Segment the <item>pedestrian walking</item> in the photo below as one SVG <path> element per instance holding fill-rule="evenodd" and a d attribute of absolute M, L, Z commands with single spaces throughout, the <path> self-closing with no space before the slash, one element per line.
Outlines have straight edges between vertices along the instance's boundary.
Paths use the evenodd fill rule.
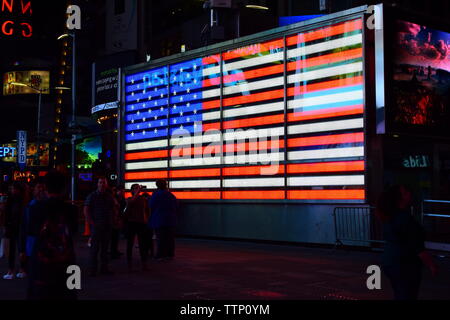
<path fill-rule="evenodd" d="M 86 219 L 90 225 L 91 235 L 90 258 L 90 275 L 93 276 L 97 275 L 98 269 L 98 256 L 100 252 L 100 274 L 112 274 L 108 267 L 108 250 L 111 238 L 114 216 L 116 213 L 115 201 L 112 195 L 108 190 L 108 180 L 104 177 L 99 177 L 97 183 L 97 190 L 91 193 L 87 198 L 84 205 L 84 214 Z"/>
<path fill-rule="evenodd" d="M 5 232 L 4 237 L 9 239 L 8 272 L 2 278 L 6 280 L 11 280 L 15 278 L 26 278 L 26 267 L 23 253 L 21 249 L 22 245 L 21 241 L 21 226 L 24 214 L 26 203 L 26 198 L 25 189 L 22 183 L 15 181 L 11 187 L 9 193 L 5 208 Z M 20 267 L 19 272 L 15 275 L 16 263 L 16 256 L 19 255 L 19 263 Z"/>
<path fill-rule="evenodd" d="M 156 245 L 156 249 L 155 258 L 160 259 L 172 259 L 175 254 L 175 231 L 177 219 L 176 220 L 177 208 L 177 199 L 167 188 L 167 182 L 163 180 L 156 181 L 157 190 L 152 195 L 149 201 L 150 203 L 151 214 L 148 226 L 154 230 Z"/>
<path fill-rule="evenodd" d="M 396 185 L 391 187 L 379 197 L 377 208 L 377 214 L 383 223 L 383 235 L 386 242 L 382 258 L 382 267 L 392 286 L 396 300 L 417 300 L 419 292 L 422 275 L 422 271 L 424 263 L 428 267 L 434 276 L 437 272 L 437 268 L 430 254 L 426 251 L 424 246 L 425 238 L 425 233 L 423 228 L 414 218 L 411 213 L 412 194 L 405 186 Z"/>
<path fill-rule="evenodd" d="M 76 256 L 73 242 L 73 238 L 78 229 L 78 219 L 77 208 L 73 205 L 66 202 L 64 197 L 65 191 L 65 176 L 58 172 L 51 172 L 46 175 L 46 187 L 48 191 L 48 199 L 44 200 L 40 200 L 30 207 L 28 221 L 27 236 L 35 238 L 35 242 L 31 249 L 27 298 L 31 300 L 73 300 L 77 298 L 76 290 L 70 290 L 67 286 L 67 270 L 69 266 L 76 264 Z"/>
<path fill-rule="evenodd" d="M 138 184 L 132 184 L 131 189 L 132 196 L 128 198 L 124 215 L 127 244 L 127 261 L 129 270 L 132 270 L 132 252 L 136 236 L 138 238 L 138 242 L 142 266 L 143 271 L 147 269 L 148 250 L 149 250 L 147 223 L 150 215 L 148 204 L 145 197 L 141 196 L 141 186 Z"/>

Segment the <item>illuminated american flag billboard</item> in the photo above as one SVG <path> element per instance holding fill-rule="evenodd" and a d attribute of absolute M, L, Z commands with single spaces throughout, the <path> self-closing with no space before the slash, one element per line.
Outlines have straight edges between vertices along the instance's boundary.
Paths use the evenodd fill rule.
<path fill-rule="evenodd" d="M 362 20 L 356 19 L 237 48 L 125 75 L 124 164 L 126 188 L 130 189 L 131 184 L 139 183 L 154 189 L 156 179 L 166 178 L 171 189 L 179 199 L 252 199 L 329 201 L 338 200 L 365 200 L 363 55 Z"/>

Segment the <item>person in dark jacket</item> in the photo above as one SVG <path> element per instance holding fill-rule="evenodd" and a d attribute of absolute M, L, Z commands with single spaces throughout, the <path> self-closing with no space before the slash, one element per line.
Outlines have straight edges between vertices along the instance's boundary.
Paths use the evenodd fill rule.
<path fill-rule="evenodd" d="M 44 200 L 38 202 L 30 208 L 27 235 L 36 239 L 31 251 L 28 288 L 27 293 L 27 299 L 32 300 L 74 300 L 78 298 L 75 290 L 69 290 L 67 286 L 67 268 L 71 265 L 76 265 L 76 256 L 73 242 L 73 238 L 78 230 L 78 221 L 77 208 L 73 205 L 65 202 L 64 197 L 65 183 L 65 179 L 64 175 L 58 172 L 51 172 L 46 175 L 45 182 L 48 192 L 48 199 Z M 57 243 L 57 247 L 53 246 Z"/>
<path fill-rule="evenodd" d="M 14 277 L 21 278 L 27 277 L 26 276 L 25 268 L 26 269 L 24 256 L 22 248 L 24 247 L 21 241 L 21 227 L 26 204 L 26 199 L 24 186 L 19 182 L 14 182 L 10 190 L 10 194 L 8 197 L 5 208 L 5 238 L 9 239 L 10 243 L 8 261 L 8 272 L 3 277 L 3 279 L 8 280 L 14 279 Z M 15 276 L 16 258 L 17 253 L 19 253 L 20 259 L 20 271 Z"/>
<path fill-rule="evenodd" d="M 149 222 L 149 227 L 153 229 L 155 234 L 154 240 L 156 241 L 156 248 L 155 259 L 170 259 L 174 257 L 175 249 L 175 230 L 177 219 L 176 220 L 177 208 L 177 199 L 167 188 L 167 184 L 165 180 L 156 181 L 157 190 L 152 195 L 149 201 L 150 203 L 151 214 Z"/>
<path fill-rule="evenodd" d="M 437 273 L 437 268 L 432 259 L 430 254 L 424 248 L 425 234 L 421 225 L 415 220 L 410 211 L 412 200 L 411 192 L 404 186 L 397 185 L 390 188 L 380 196 L 377 206 L 377 214 L 383 223 L 383 235 L 386 242 L 382 258 L 382 269 L 390 281 L 394 294 L 395 300 L 417 300 L 419 292 L 422 275 L 422 271 L 424 263 L 430 269 L 433 275 Z"/>
<path fill-rule="evenodd" d="M 117 213 L 114 217 L 113 224 L 111 239 L 110 249 L 111 253 L 111 259 L 118 259 L 123 254 L 119 250 L 119 243 L 121 231 L 123 227 L 123 214 L 126 206 L 125 191 L 123 186 L 112 187 L 112 194 L 114 198 L 116 207 Z"/>
<path fill-rule="evenodd" d="M 147 232 L 148 232 L 146 224 L 149 218 L 149 210 L 147 201 L 141 194 L 141 186 L 138 184 L 132 184 L 131 189 L 132 197 L 128 197 L 124 217 L 127 242 L 127 259 L 129 271 L 132 267 L 132 252 L 136 236 L 138 239 L 139 248 L 142 266 L 143 271 L 147 269 L 148 248 L 149 246 Z"/>
<path fill-rule="evenodd" d="M 90 260 L 90 276 L 96 276 L 98 271 L 98 256 L 100 251 L 100 261 L 101 259 L 100 273 L 108 275 L 113 273 L 108 269 L 108 248 L 110 243 L 114 220 L 117 210 L 113 196 L 108 190 L 108 180 L 104 177 L 99 177 L 97 183 L 97 190 L 91 193 L 87 198 L 84 205 L 84 211 L 85 217 L 89 224 L 92 234 L 89 260 Z"/>
<path fill-rule="evenodd" d="M 22 225 L 22 232 L 21 241 L 25 247 L 21 250 L 26 253 L 27 258 L 31 257 L 31 254 L 36 241 L 36 239 L 34 236 L 30 236 L 30 230 L 33 226 L 29 224 L 30 220 L 30 216 L 34 211 L 35 207 L 39 207 L 42 202 L 48 199 L 48 195 L 44 178 L 39 178 L 36 182 L 33 189 L 33 198 L 28 204 L 26 208 Z"/>

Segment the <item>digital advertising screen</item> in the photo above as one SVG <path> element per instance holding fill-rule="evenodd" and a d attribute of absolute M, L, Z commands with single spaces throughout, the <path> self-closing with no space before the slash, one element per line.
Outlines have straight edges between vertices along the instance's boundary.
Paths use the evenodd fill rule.
<path fill-rule="evenodd" d="M 133 183 L 144 184 L 153 189 L 157 179 L 166 178 L 173 193 L 180 199 L 333 201 L 365 201 L 364 126 L 363 20 L 354 19 L 306 31 L 251 44 L 205 56 L 201 56 L 172 64 L 155 67 L 125 75 L 124 157 L 125 185 L 128 190 Z"/>
<path fill-rule="evenodd" d="M 76 144 L 76 161 L 77 165 L 81 168 L 91 168 L 95 161 L 99 160 L 99 155 L 102 151 L 102 141 L 101 137 L 97 136 L 98 137 L 91 137 L 83 139 L 82 141 Z"/>
<path fill-rule="evenodd" d="M 397 131 L 418 132 L 427 134 L 449 136 L 448 126 L 450 122 L 450 33 L 434 29 L 423 25 L 401 20 L 396 20 L 396 36 L 394 45 L 393 70 L 392 103 L 390 107 L 390 118 L 393 130 Z"/>
<path fill-rule="evenodd" d="M 40 90 L 44 94 L 49 94 L 50 80 L 50 71 L 38 71 L 34 70 L 32 71 L 14 71 L 8 72 L 3 75 L 3 95 L 6 96 L 10 95 L 27 94 L 37 94 Z"/>

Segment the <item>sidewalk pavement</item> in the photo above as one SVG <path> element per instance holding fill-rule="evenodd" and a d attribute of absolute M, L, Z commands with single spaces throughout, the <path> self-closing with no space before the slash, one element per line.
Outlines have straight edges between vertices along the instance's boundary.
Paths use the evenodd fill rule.
<path fill-rule="evenodd" d="M 169 261 L 149 261 L 149 271 L 140 271 L 138 248 L 134 250 L 135 271 L 128 273 L 125 257 L 111 261 L 111 269 L 116 274 L 91 278 L 87 274 L 87 263 L 88 251 L 87 242 L 85 238 L 77 242 L 78 261 L 82 269 L 82 288 L 79 294 L 79 300 L 317 300 L 388 300 L 392 298 L 392 292 L 386 278 L 382 277 L 382 290 L 368 290 L 366 284 L 368 276 L 365 271 L 369 265 L 378 264 L 380 259 L 380 253 L 375 252 L 340 249 L 314 248 L 297 246 L 266 244 L 247 242 L 177 238 L 176 259 Z M 450 258 L 437 258 L 441 273 L 434 278 L 425 270 L 419 299 L 450 299 Z M 19 300 L 25 298 L 26 280 L 6 280 L 0 279 L 0 300 Z M 5 258 L 0 260 L 0 271 L 2 275 L 7 271 Z M 125 241 L 121 240 L 121 251 L 125 253 Z"/>

